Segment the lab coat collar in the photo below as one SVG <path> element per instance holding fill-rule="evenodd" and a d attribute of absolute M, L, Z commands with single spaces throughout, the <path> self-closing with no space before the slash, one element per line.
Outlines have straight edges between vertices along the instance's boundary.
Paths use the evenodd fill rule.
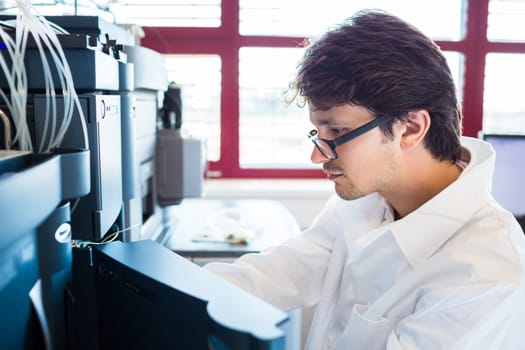
<path fill-rule="evenodd" d="M 492 174 L 494 169 L 495 156 L 494 151 L 489 144 L 478 139 L 463 137 L 461 141 L 463 148 L 462 159 L 470 159 L 468 164 L 458 179 L 415 211 L 403 218 L 387 225 L 412 266 L 416 265 L 429 257 L 436 251 L 462 227 L 474 213 L 480 209 L 490 195 Z"/>

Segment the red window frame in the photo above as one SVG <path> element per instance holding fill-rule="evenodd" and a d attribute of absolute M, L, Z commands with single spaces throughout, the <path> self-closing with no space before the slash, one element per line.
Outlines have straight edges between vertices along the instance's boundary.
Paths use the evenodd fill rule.
<path fill-rule="evenodd" d="M 221 26 L 217 28 L 146 27 L 144 27 L 145 36 L 140 44 L 164 54 L 214 54 L 220 56 L 222 64 L 221 97 L 221 145 L 220 160 L 209 165 L 211 171 L 220 173 L 222 178 L 319 178 L 324 176 L 321 171 L 313 169 L 242 169 L 239 164 L 239 48 L 244 47 L 299 47 L 305 38 L 299 37 L 246 36 L 239 35 L 239 2 L 235 0 L 223 0 Z M 466 23 L 466 35 L 461 41 L 436 41 L 444 51 L 456 51 L 464 55 L 463 106 L 463 135 L 475 137 L 482 128 L 483 95 L 486 53 L 493 52 L 525 53 L 525 43 L 489 42 L 486 35 L 489 9 L 489 0 L 467 0 Z"/>

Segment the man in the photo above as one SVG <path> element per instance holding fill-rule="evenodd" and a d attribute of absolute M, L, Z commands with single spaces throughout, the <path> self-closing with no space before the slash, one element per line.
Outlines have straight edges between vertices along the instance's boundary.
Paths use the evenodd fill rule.
<path fill-rule="evenodd" d="M 525 333 L 520 329 L 525 321 L 525 293 L 523 289 L 525 242 L 523 232 L 511 214 L 496 203 L 490 193 L 495 156 L 491 147 L 480 140 L 461 137 L 461 117 L 451 73 L 439 48 L 419 31 L 397 18 L 381 12 L 360 12 L 308 47 L 292 86 L 309 107 L 311 121 L 315 128 L 309 135 L 315 145 L 311 158 L 313 162 L 322 164 L 328 179 L 334 182 L 336 193 L 310 227 L 297 238 L 263 253 L 243 256 L 233 264 L 209 264 L 207 268 L 283 310 L 316 305 L 307 345 L 308 349 L 520 349 L 525 347 Z"/>

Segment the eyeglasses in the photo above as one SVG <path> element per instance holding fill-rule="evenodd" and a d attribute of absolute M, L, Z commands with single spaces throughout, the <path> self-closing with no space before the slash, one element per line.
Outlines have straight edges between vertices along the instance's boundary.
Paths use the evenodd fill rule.
<path fill-rule="evenodd" d="M 350 132 L 332 140 L 328 140 L 316 137 L 317 133 L 317 130 L 311 130 L 308 135 L 309 138 L 320 152 L 323 156 L 329 160 L 334 160 L 338 158 L 338 155 L 336 151 L 336 147 L 353 139 L 387 122 L 391 117 L 387 115 L 380 115 L 380 116 Z"/>

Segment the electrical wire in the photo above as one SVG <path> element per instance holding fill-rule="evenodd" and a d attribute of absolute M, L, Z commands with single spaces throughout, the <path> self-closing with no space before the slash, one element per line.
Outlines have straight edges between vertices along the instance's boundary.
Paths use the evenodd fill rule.
<path fill-rule="evenodd" d="M 83 248 L 94 245 L 101 245 L 110 243 L 116 241 L 120 234 L 127 231 L 137 227 L 138 227 L 142 226 L 140 224 L 136 224 L 125 228 L 108 234 L 99 242 L 90 241 L 78 240 L 73 240 L 72 243 L 72 247 L 75 248 Z"/>

